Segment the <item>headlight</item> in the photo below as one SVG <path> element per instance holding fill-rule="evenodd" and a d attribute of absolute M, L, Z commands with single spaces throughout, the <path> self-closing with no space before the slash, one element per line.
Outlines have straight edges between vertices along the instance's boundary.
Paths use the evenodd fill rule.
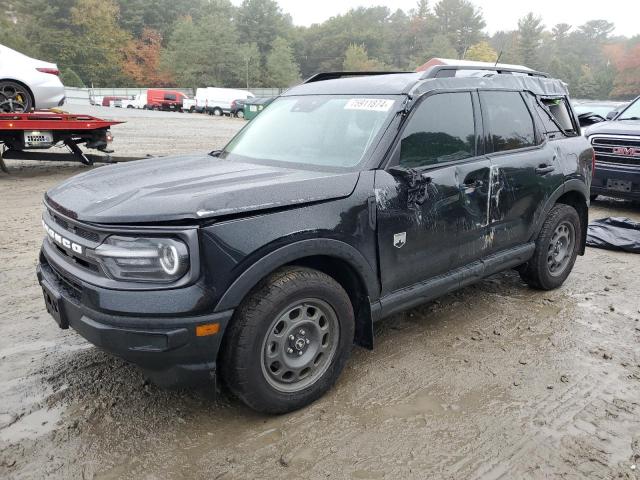
<path fill-rule="evenodd" d="M 109 276 L 118 280 L 141 282 L 155 282 L 168 283 L 176 281 L 186 274 L 189 268 L 189 252 L 186 244 L 178 240 L 167 238 L 148 238 L 112 236 L 106 239 L 104 243 L 93 251 L 93 255 L 101 264 Z"/>

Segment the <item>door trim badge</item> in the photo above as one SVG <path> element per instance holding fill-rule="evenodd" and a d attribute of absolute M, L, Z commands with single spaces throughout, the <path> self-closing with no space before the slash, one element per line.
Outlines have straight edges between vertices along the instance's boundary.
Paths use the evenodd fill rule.
<path fill-rule="evenodd" d="M 394 234 L 393 243 L 394 247 L 398 248 L 399 249 L 403 247 L 406 243 L 406 232 L 402 232 Z"/>

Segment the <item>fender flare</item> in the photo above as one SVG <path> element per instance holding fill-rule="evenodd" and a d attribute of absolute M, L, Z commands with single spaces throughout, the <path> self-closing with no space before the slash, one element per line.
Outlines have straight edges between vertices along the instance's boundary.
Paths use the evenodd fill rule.
<path fill-rule="evenodd" d="M 359 276 L 366 290 L 367 295 L 372 302 L 379 298 L 380 286 L 376 273 L 364 256 L 354 247 L 344 242 L 333 239 L 306 239 L 288 244 L 269 253 L 247 268 L 228 288 L 219 301 L 214 311 L 218 312 L 236 308 L 259 281 L 277 269 L 289 263 L 308 257 L 321 255 L 333 257 L 344 261 L 350 265 Z"/>
<path fill-rule="evenodd" d="M 547 200 L 542 214 L 539 218 L 531 238 L 532 242 L 537 238 L 547 217 L 549 212 L 556 204 L 558 199 L 563 195 L 570 192 L 577 192 L 583 196 L 588 206 L 590 192 L 585 183 L 584 182 L 574 178 L 568 180 L 560 186 L 551 194 Z M 586 235 L 586 225 L 583 226 L 583 235 Z"/>

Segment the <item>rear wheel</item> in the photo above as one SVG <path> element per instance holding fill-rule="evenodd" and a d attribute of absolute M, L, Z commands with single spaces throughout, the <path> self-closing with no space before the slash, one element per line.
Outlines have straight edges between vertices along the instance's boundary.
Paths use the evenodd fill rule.
<path fill-rule="evenodd" d="M 253 409 L 268 413 L 284 413 L 306 406 L 320 397 L 333 385 L 340 374 L 350 353 L 354 332 L 354 316 L 350 299 L 342 287 L 331 277 L 321 272 L 301 267 L 288 267 L 276 272 L 262 282 L 239 308 L 226 335 L 221 357 L 221 371 L 223 379 L 232 392 Z"/>
<path fill-rule="evenodd" d="M 581 223 L 577 211 L 569 205 L 557 204 L 550 211 L 544 223 L 537 240 L 533 257 L 519 270 L 521 278 L 531 287 L 543 290 L 551 290 L 562 285 L 570 273 L 576 260 L 579 247 L 579 232 L 581 232 Z"/>
<path fill-rule="evenodd" d="M 0 81 L 0 111 L 5 113 L 10 112 L 29 112 L 34 106 L 34 100 L 27 88 L 19 83 L 7 80 Z"/>
<path fill-rule="evenodd" d="M 223 113 L 222 109 L 216 107 L 212 110 L 212 114 L 215 116 L 222 116 L 223 114 Z"/>

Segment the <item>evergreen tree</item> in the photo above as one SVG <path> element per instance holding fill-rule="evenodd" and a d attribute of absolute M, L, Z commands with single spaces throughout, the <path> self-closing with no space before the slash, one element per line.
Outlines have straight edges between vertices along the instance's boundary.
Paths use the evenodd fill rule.
<path fill-rule="evenodd" d="M 539 51 L 541 44 L 544 27 L 540 18 L 535 16 L 531 12 L 518 21 L 518 50 L 521 61 L 525 66 L 535 69 L 538 69 L 540 65 L 539 56 Z"/>
<path fill-rule="evenodd" d="M 351 44 L 347 49 L 345 53 L 345 59 L 343 63 L 343 71 L 380 71 L 385 70 L 385 65 L 381 62 L 375 59 L 370 59 L 364 45 Z"/>
<path fill-rule="evenodd" d="M 287 40 L 281 37 L 277 37 L 273 43 L 271 51 L 267 56 L 266 61 L 266 74 L 270 85 L 274 87 L 288 87 L 299 81 L 300 77 L 299 67 L 295 61 L 292 49 Z"/>
<path fill-rule="evenodd" d="M 473 4 L 466 0 L 441 0 L 435 7 L 435 14 L 441 34 L 446 35 L 456 50 L 458 58 L 462 58 L 469 47 L 479 41 L 482 37 L 482 31 L 486 24 L 481 13 Z"/>
<path fill-rule="evenodd" d="M 271 49 L 273 43 L 278 36 L 287 37 L 292 29 L 292 22 L 290 16 L 283 13 L 277 2 L 273 0 L 243 0 L 242 4 L 237 13 L 237 27 L 243 42 L 256 44 L 262 56 L 266 56 Z"/>

